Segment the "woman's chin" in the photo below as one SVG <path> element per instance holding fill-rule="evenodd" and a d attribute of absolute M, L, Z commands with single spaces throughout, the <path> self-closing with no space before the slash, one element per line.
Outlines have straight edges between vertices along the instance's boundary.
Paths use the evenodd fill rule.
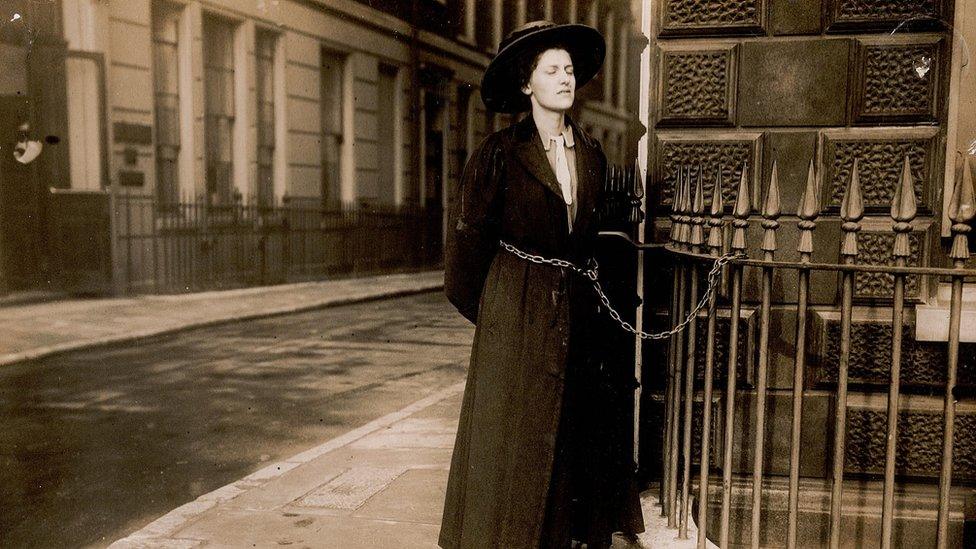
<path fill-rule="evenodd" d="M 573 96 L 566 97 L 560 96 L 555 98 L 550 102 L 542 106 L 548 110 L 561 112 L 569 110 L 573 106 L 574 100 Z"/>

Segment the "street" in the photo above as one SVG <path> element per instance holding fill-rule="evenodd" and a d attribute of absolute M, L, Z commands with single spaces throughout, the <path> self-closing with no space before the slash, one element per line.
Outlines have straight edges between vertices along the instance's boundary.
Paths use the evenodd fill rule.
<path fill-rule="evenodd" d="M 264 464 L 296 454 L 464 379 L 472 329 L 437 292 L 190 331 L 150 342 L 79 352 L 0 368 L 0 546 L 104 546 L 171 509 L 261 468 Z"/>

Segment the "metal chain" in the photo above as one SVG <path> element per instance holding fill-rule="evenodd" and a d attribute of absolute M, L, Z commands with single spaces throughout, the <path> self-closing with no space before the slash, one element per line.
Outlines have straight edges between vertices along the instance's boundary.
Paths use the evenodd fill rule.
<path fill-rule="evenodd" d="M 580 267 L 569 261 L 556 258 L 548 258 L 541 256 L 527 253 L 504 241 L 500 241 L 501 248 L 522 259 L 533 263 L 549 265 L 572 270 L 590 280 L 603 305 L 607 310 L 610 317 L 620 325 L 622 329 L 637 336 L 642 339 L 666 339 L 680 332 L 697 317 L 698 313 L 706 306 L 717 285 L 716 281 L 723 266 L 746 255 L 736 252 L 727 253 L 716 259 L 707 276 L 708 285 L 700 300 L 682 322 L 665 332 L 651 333 L 636 329 L 633 325 L 623 319 L 619 313 L 610 303 L 598 280 L 598 265 L 595 259 L 589 258 L 589 265 L 585 268 Z"/>

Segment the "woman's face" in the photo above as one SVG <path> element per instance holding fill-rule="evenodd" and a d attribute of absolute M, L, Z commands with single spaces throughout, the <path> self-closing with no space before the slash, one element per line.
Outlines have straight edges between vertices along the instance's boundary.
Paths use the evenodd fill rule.
<path fill-rule="evenodd" d="M 574 102 L 576 84 L 571 56 L 565 49 L 548 49 L 541 54 L 528 82 L 522 91 L 528 95 L 533 104 L 550 111 L 563 112 L 571 108 Z"/>

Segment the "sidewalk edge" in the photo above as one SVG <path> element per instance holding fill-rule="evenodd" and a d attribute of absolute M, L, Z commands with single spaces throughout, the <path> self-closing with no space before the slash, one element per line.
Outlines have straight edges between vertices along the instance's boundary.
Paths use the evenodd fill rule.
<path fill-rule="evenodd" d="M 81 350 L 129 342 L 144 342 L 190 330 L 310 311 L 327 308 L 419 294 L 443 289 L 443 281 L 419 284 L 414 287 L 381 292 L 373 294 L 350 297 L 339 296 L 305 304 L 278 308 L 201 321 L 190 321 L 180 326 L 138 331 L 96 338 L 86 339 L 39 347 L 24 351 L 0 355 L 0 367 Z"/>
<path fill-rule="evenodd" d="M 218 505 L 234 499 L 252 489 L 260 487 L 276 479 L 292 469 L 309 462 L 323 455 L 338 449 L 405 418 L 462 392 L 466 382 L 459 382 L 413 403 L 401 409 L 383 416 L 317 446 L 286 459 L 260 469 L 234 482 L 200 496 L 196 499 L 174 509 L 127 536 L 112 543 L 109 547 L 118 549 L 151 545 L 154 542 L 165 541 L 176 532 Z"/>

